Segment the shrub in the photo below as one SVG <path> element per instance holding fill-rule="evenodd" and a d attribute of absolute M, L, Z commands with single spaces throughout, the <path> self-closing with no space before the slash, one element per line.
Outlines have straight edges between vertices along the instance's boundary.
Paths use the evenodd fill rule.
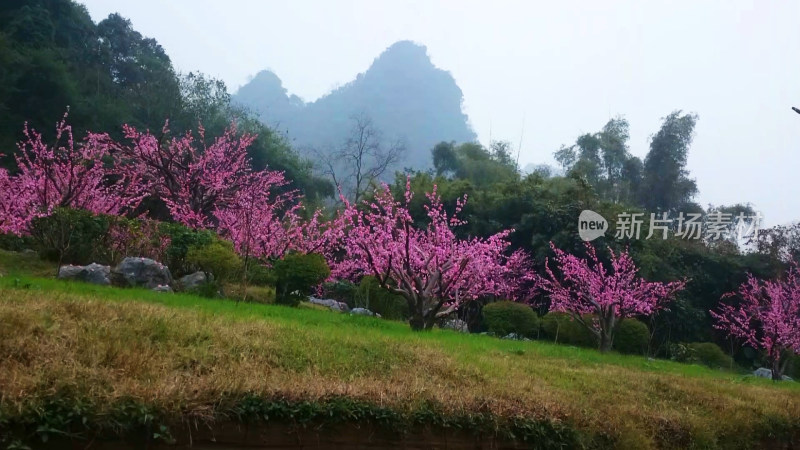
<path fill-rule="evenodd" d="M 109 216 L 97 215 L 87 211 L 64 208 L 56 208 L 49 216 L 34 218 L 31 224 L 31 238 L 37 250 L 42 258 L 62 264 L 77 264 L 84 265 L 92 262 L 103 263 L 110 263 L 106 250 L 103 245 L 96 245 L 103 241 L 109 229 Z"/>
<path fill-rule="evenodd" d="M 596 348 L 598 344 L 594 335 L 582 325 L 576 321 L 567 313 L 555 312 L 550 312 L 541 318 L 541 329 L 544 336 L 558 343 L 562 343 L 579 346 Z M 588 315 L 585 320 L 593 320 Z"/>
<path fill-rule="evenodd" d="M 193 271 L 194 267 L 186 261 L 186 257 L 190 248 L 209 245 L 217 239 L 213 232 L 206 230 L 195 230 L 180 224 L 174 223 L 163 223 L 160 228 L 159 232 L 163 235 L 169 238 L 169 244 L 165 251 L 166 261 L 160 261 L 169 267 L 173 275 L 179 276 L 184 275 Z"/>
<path fill-rule="evenodd" d="M 403 296 L 395 294 L 380 285 L 377 279 L 373 276 L 364 276 L 360 282 L 356 291 L 352 307 L 363 307 L 381 315 L 383 318 L 395 320 L 405 320 L 409 315 L 408 302 Z"/>
<path fill-rule="evenodd" d="M 530 306 L 520 303 L 509 301 L 500 301 L 485 305 L 482 310 L 483 317 L 488 331 L 496 336 L 503 337 L 511 333 L 526 337 L 537 337 L 540 324 L 538 316 Z"/>
<path fill-rule="evenodd" d="M 630 318 L 623 320 L 619 323 L 615 332 L 613 346 L 619 353 L 636 354 L 642 355 L 646 354 L 650 337 L 650 333 L 646 324 L 636 319 Z"/>
<path fill-rule="evenodd" d="M 330 274 L 330 270 L 324 257 L 318 254 L 307 254 L 294 253 L 286 255 L 282 260 L 276 261 L 273 268 L 276 278 L 276 303 L 293 306 L 297 306 L 301 300 L 309 295 L 313 287 L 325 280 Z"/>
<path fill-rule="evenodd" d="M 788 360 L 785 372 L 785 376 L 786 375 L 792 378 L 797 381 L 800 381 L 800 356 L 791 353 L 786 356 Z"/>
<path fill-rule="evenodd" d="M 186 257 L 186 262 L 196 267 L 207 274 L 212 274 L 215 282 L 219 284 L 232 280 L 241 269 L 242 265 L 242 261 L 234 250 L 232 243 L 220 240 L 216 240 L 210 244 L 196 247 L 191 247 L 188 251 Z"/>
<path fill-rule="evenodd" d="M 733 359 L 728 355 L 716 344 L 709 342 L 698 342 L 686 344 L 675 344 L 670 348 L 671 358 L 676 361 L 687 363 L 698 363 L 716 369 L 728 369 L 734 367 Z"/>
<path fill-rule="evenodd" d="M 274 273 L 270 268 L 251 260 L 248 264 L 247 271 L 247 280 L 249 285 L 265 287 L 263 286 L 274 286 L 276 282 L 276 278 Z"/>
<path fill-rule="evenodd" d="M 166 262 L 166 253 L 170 244 L 170 237 L 164 233 L 164 228 L 159 221 L 144 219 L 129 219 L 122 217 L 113 217 L 106 238 L 105 246 L 109 253 L 109 259 L 114 265 L 127 256 L 150 258 L 160 262 Z"/>
<path fill-rule="evenodd" d="M 0 249 L 5 250 L 18 252 L 27 249 L 31 248 L 35 246 L 31 239 L 29 237 L 19 236 L 12 234 L 4 234 L 0 233 Z"/>

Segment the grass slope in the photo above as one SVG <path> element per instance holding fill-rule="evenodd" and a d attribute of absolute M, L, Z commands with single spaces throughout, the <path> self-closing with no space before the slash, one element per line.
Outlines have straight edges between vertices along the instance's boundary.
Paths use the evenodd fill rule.
<path fill-rule="evenodd" d="M 28 438 L 57 433 L 77 420 L 87 427 L 121 429 L 156 418 L 165 421 L 211 421 L 232 417 L 242 421 L 268 410 L 273 418 L 343 419 L 377 419 L 480 428 L 485 432 L 523 433 L 527 426 L 543 426 L 530 432 L 532 438 L 577 439 L 585 446 L 643 448 L 749 448 L 796 437 L 800 426 L 800 386 L 796 383 L 780 383 L 714 371 L 702 367 L 537 342 L 518 342 L 438 330 L 413 334 L 405 324 L 323 311 L 205 299 L 189 295 L 156 293 L 142 290 L 108 288 L 28 276 L 24 273 L 53 273 L 47 268 L 5 253 L 0 258 L 0 350 L 0 429 L 11 430 L 6 438 Z"/>

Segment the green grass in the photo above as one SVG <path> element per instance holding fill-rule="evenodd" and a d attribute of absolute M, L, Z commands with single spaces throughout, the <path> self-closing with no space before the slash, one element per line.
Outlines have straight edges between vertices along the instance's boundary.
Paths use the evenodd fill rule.
<path fill-rule="evenodd" d="M 53 421 L 46 413 L 65 395 L 69 402 L 91 405 L 88 423 L 117 423 L 135 420 L 118 412 L 131 400 L 166 421 L 193 420 L 212 421 L 233 414 L 255 398 L 274 408 L 274 401 L 313 405 L 321 420 L 334 399 L 344 399 L 369 418 L 392 417 L 393 423 L 414 417 L 417 422 L 447 424 L 480 423 L 484 432 L 509 431 L 521 423 L 543 425 L 545 431 L 572 430 L 586 446 L 641 448 L 750 448 L 790 439 L 800 431 L 800 383 L 779 383 L 701 367 L 546 343 L 509 341 L 442 330 L 413 333 L 406 324 L 307 308 L 292 308 L 129 289 L 96 286 L 25 275 L 35 263 L 20 263 L 21 255 L 0 253 L 0 324 L 0 420 L 27 431 Z M 296 415 L 271 415 L 296 420 Z"/>

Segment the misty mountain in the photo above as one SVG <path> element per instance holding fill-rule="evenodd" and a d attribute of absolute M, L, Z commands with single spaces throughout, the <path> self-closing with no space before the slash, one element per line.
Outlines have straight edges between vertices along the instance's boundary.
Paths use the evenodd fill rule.
<path fill-rule="evenodd" d="M 404 142 L 406 151 L 392 169 L 412 168 L 425 169 L 432 167 L 431 148 L 440 141 L 468 142 L 476 140 L 476 136 L 462 110 L 463 94 L 450 73 L 434 66 L 428 57 L 426 47 L 406 40 L 392 45 L 376 58 L 368 69 L 353 80 L 315 101 L 306 103 L 298 97 L 287 92 L 278 76 L 270 71 L 261 71 L 234 95 L 234 100 L 257 113 L 264 122 L 287 135 L 296 149 L 311 157 L 315 151 L 331 153 L 343 144 L 353 127 L 353 116 L 368 116 L 387 144 L 400 140 Z"/>

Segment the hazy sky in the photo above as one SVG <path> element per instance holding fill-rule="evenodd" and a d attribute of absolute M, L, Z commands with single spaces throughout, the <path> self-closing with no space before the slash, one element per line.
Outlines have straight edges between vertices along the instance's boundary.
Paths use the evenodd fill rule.
<path fill-rule="evenodd" d="M 800 106 L 800 0 L 641 1 L 617 2 L 605 1 L 518 2 L 490 1 L 288 1 L 137 0 L 131 1 L 84 0 L 95 22 L 116 11 L 131 20 L 136 30 L 159 41 L 179 71 L 198 70 L 224 80 L 233 92 L 259 70 L 270 68 L 282 79 L 285 87 L 305 100 L 313 100 L 366 70 L 375 57 L 395 41 L 409 39 L 425 45 L 434 64 L 451 72 L 464 94 L 464 107 L 482 143 L 501 138 L 518 145 L 522 136 L 521 163 L 554 163 L 552 153 L 562 144 L 571 144 L 580 133 L 598 131 L 610 117 L 621 114 L 631 122 L 631 153 L 643 157 L 662 117 L 678 108 L 700 116 L 688 166 L 699 185 L 701 205 L 752 202 L 771 226 L 800 218 L 800 117 L 789 106 Z"/>

